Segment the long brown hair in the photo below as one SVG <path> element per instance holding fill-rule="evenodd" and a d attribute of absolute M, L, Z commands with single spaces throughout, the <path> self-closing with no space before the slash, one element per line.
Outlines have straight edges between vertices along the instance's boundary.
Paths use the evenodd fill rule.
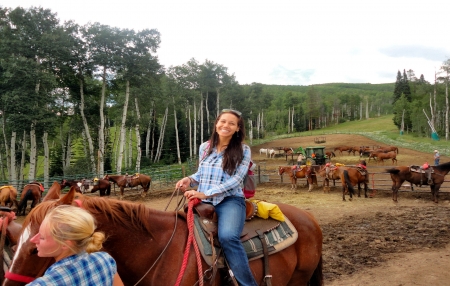
<path fill-rule="evenodd" d="M 243 158 L 243 149 L 242 144 L 245 138 L 245 125 L 242 117 L 240 113 L 236 111 L 227 109 L 222 111 L 217 117 L 214 123 L 211 136 L 209 140 L 210 146 L 207 155 L 211 155 L 213 147 L 218 144 L 219 137 L 216 131 L 215 132 L 216 125 L 223 113 L 230 113 L 234 115 L 238 118 L 238 128 L 239 130 L 234 133 L 227 147 L 224 152 L 223 167 L 224 172 L 227 172 L 230 176 L 234 173 L 238 165 L 242 162 Z"/>

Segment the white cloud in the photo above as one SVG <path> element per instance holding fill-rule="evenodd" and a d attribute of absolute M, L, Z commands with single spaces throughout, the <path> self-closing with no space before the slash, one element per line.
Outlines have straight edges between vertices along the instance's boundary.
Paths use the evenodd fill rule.
<path fill-rule="evenodd" d="M 157 1 L 91 1 L 81 0 L 73 2 L 50 0 L 3 0 L 2 5 L 8 7 L 21 6 L 27 8 L 33 5 L 51 9 L 63 20 L 74 19 L 77 23 L 98 22 L 108 25 L 139 30 L 146 28 L 154 28 L 161 32 L 162 43 L 157 55 L 164 66 L 183 64 L 193 57 L 200 62 L 208 59 L 228 67 L 230 73 L 235 73 L 237 80 L 241 83 L 293 84 L 306 85 L 333 82 L 359 82 L 382 83 L 395 81 L 398 70 L 413 69 L 418 77 L 422 73 L 428 81 L 432 81 L 436 69 L 450 57 L 450 41 L 448 37 L 447 13 L 450 2 L 441 0 L 420 1 L 361 1 L 345 0 L 295 1 L 241 0 L 215 1 L 200 0 L 192 1 L 171 0 Z"/>

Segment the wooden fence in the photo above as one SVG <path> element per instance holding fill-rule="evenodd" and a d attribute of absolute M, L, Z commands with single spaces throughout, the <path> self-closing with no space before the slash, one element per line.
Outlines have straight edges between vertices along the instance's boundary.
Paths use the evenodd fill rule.
<path fill-rule="evenodd" d="M 391 191 L 392 185 L 392 180 L 389 173 L 384 170 L 395 167 L 396 166 L 366 166 L 369 173 L 369 183 L 368 188 L 371 190 L 381 191 L 382 190 Z M 257 165 L 256 177 L 257 175 L 257 181 L 261 183 L 272 182 L 290 184 L 289 176 L 284 174 L 282 176 L 278 175 L 278 169 L 268 169 L 266 165 L 262 162 Z M 450 193 L 450 177 L 446 177 L 443 184 L 442 184 L 439 192 Z M 413 185 L 414 192 L 430 192 L 430 188 L 427 184 L 421 187 Z M 411 185 L 409 182 L 405 181 L 399 191 L 411 191 Z M 323 182 L 323 178 L 318 175 L 318 185 L 322 186 Z M 306 184 L 306 179 L 298 179 L 298 184 Z M 334 186 L 341 187 L 340 182 L 334 182 Z M 333 186 L 333 181 L 331 181 L 330 186 Z"/>

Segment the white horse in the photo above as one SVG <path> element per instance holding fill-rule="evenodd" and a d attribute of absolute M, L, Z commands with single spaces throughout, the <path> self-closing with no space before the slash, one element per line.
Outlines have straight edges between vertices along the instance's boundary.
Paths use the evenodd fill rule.
<path fill-rule="evenodd" d="M 270 153 L 268 153 L 269 149 L 267 149 L 261 148 L 259 151 L 260 155 L 263 154 L 265 154 L 266 156 Z"/>
<path fill-rule="evenodd" d="M 273 149 L 269 149 L 268 152 L 269 158 L 274 158 L 275 156 L 276 151 Z"/>

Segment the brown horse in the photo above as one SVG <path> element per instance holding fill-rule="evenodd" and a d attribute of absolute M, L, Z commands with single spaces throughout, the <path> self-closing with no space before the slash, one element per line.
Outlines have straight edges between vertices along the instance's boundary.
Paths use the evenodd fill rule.
<path fill-rule="evenodd" d="M 433 171 L 431 175 L 431 180 L 430 184 L 428 183 L 428 179 L 426 174 L 419 172 L 412 171 L 410 166 L 400 166 L 386 170 L 391 176 L 393 183 L 392 187 L 393 195 L 392 200 L 397 203 L 397 194 L 399 189 L 402 185 L 404 181 L 408 181 L 412 184 L 418 185 L 430 185 L 431 195 L 432 193 L 432 198 L 435 203 L 438 203 L 438 196 L 439 190 L 446 176 L 450 170 L 450 161 L 439 165 L 431 167 Z"/>
<path fill-rule="evenodd" d="M 361 195 L 361 189 L 360 184 L 362 183 L 364 184 L 365 198 L 368 198 L 367 191 L 368 189 L 369 175 L 366 170 L 366 174 L 364 175 L 357 169 L 359 168 L 353 167 L 340 166 L 329 172 L 334 176 L 338 175 L 341 181 L 343 189 L 343 201 L 346 201 L 345 196 L 346 193 L 349 193 L 350 198 L 348 199 L 351 201 L 353 196 L 355 193 L 353 186 L 358 185 L 358 197 L 362 196 Z"/>
<path fill-rule="evenodd" d="M 283 173 L 287 173 L 289 175 L 291 182 L 291 189 L 297 189 L 297 179 L 300 178 L 306 178 L 309 187 L 308 191 L 312 191 L 313 185 L 313 184 L 317 185 L 317 180 L 316 176 L 312 176 L 313 172 L 313 169 L 308 166 L 302 166 L 300 167 L 296 165 L 292 165 L 294 166 L 279 166 L 278 171 L 279 176 L 283 175 Z"/>
<path fill-rule="evenodd" d="M 103 179 L 108 180 L 115 183 L 116 184 L 120 187 L 120 199 L 124 199 L 123 198 L 124 187 L 128 187 L 132 188 L 140 185 L 143 189 L 141 196 L 144 197 L 146 196 L 147 192 L 151 185 L 151 177 L 143 174 L 136 174 L 134 175 L 105 175 Z"/>
<path fill-rule="evenodd" d="M 24 285 L 16 280 L 29 278 L 31 280 L 42 275 L 47 268 L 54 262 L 54 258 L 38 257 L 35 245 L 29 241 L 38 231 L 46 213 L 56 205 L 67 204 L 78 205 L 84 208 L 94 216 L 98 226 L 97 230 L 104 232 L 107 238 L 102 250 L 108 252 L 116 261 L 119 274 L 125 285 L 175 285 L 184 260 L 183 255 L 188 239 L 188 224 L 184 213 L 169 211 L 160 211 L 146 207 L 138 203 L 95 197 L 85 198 L 80 201 L 74 201 L 75 190 L 72 189 L 58 201 L 47 201 L 40 204 L 28 215 L 23 224 L 23 230 L 18 243 L 18 248 L 10 267 L 3 285 Z M 308 212 L 286 204 L 279 204 L 281 211 L 292 222 L 298 233 L 298 239 L 294 244 L 281 251 L 271 255 L 267 265 L 273 274 L 272 285 L 323 285 L 322 268 L 322 232 L 315 218 Z M 187 258 L 186 270 L 179 285 L 194 285 L 198 283 L 199 278 L 194 248 L 192 246 Z M 250 267 L 259 286 L 265 277 L 263 258 L 250 261 Z M 211 282 L 205 280 L 205 284 L 217 286 L 224 285 L 222 279 L 223 271 L 218 271 Z M 201 257 L 199 263 L 203 269 L 209 269 L 208 265 Z M 147 247 L 150 242 L 152 247 Z"/>
<path fill-rule="evenodd" d="M 325 152 L 325 153 L 329 159 L 337 156 L 335 154 L 333 151 L 329 151 Z"/>
<path fill-rule="evenodd" d="M 106 196 L 110 196 L 111 192 L 111 186 L 110 182 L 106 179 L 99 179 L 95 180 L 94 178 L 93 183 L 93 188 L 91 189 L 91 193 L 93 193 L 97 191 L 99 191 L 100 195 L 100 197 Z"/>
<path fill-rule="evenodd" d="M 352 151 L 349 151 L 352 147 L 346 146 L 339 146 L 341 147 L 337 147 L 333 150 L 335 151 L 339 151 L 339 152 L 341 156 L 343 151 L 347 151 L 350 153 Z"/>
<path fill-rule="evenodd" d="M 34 208 L 36 205 L 40 203 L 43 191 L 44 191 L 43 185 L 37 182 L 32 182 L 32 183 L 25 185 L 21 193 L 20 200 L 18 204 L 18 208 L 17 215 L 25 215 L 26 210 L 27 206 L 28 200 L 32 200 L 31 208 L 30 210 Z"/>
<path fill-rule="evenodd" d="M 322 165 L 324 166 L 319 166 L 319 168 L 315 173 L 323 178 L 323 190 L 324 194 L 325 192 L 329 193 L 330 192 L 329 181 L 332 180 L 334 181 L 340 179 L 339 173 L 331 172 L 334 168 L 338 168 L 334 165 Z"/>
<path fill-rule="evenodd" d="M 376 154 L 377 161 L 377 165 L 380 161 L 384 166 L 384 160 L 390 159 L 392 160 L 392 164 L 394 164 L 394 160 L 397 165 L 396 152 L 392 151 L 387 153 L 380 152 Z M 370 161 L 370 158 L 369 159 Z"/>
<path fill-rule="evenodd" d="M 10 209 L 13 205 L 14 206 L 18 209 L 17 194 L 18 194 L 17 189 L 12 186 L 4 186 L 0 187 L 0 205 L 3 206 L 8 206 Z"/>
<path fill-rule="evenodd" d="M 399 151 L 398 147 L 394 146 L 384 146 L 386 147 L 382 147 L 378 148 L 385 152 L 389 152 L 392 151 L 398 154 L 399 152 Z"/>
<path fill-rule="evenodd" d="M 61 184 L 61 188 L 63 189 L 67 187 L 69 188 L 73 186 L 75 187 L 76 192 L 83 193 L 84 193 L 89 189 L 89 185 L 86 180 L 77 180 L 69 179 L 71 180 L 63 179 L 60 184 Z"/>

